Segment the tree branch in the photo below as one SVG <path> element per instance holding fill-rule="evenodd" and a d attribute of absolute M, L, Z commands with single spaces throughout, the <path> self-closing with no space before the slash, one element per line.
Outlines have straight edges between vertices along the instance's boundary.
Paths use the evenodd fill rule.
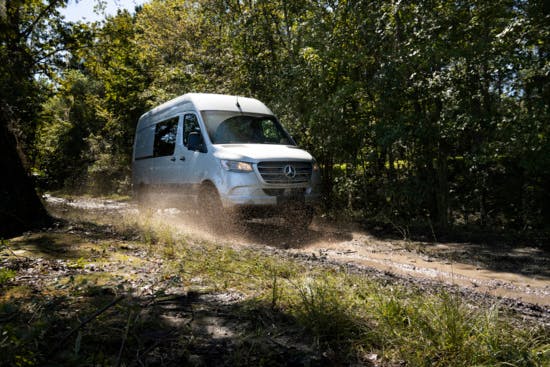
<path fill-rule="evenodd" d="M 65 3 L 65 0 L 50 0 L 50 2 L 48 6 L 44 8 L 36 18 L 21 34 L 22 38 L 25 39 L 29 36 L 38 23 L 46 16 L 56 7 L 61 3 Z"/>

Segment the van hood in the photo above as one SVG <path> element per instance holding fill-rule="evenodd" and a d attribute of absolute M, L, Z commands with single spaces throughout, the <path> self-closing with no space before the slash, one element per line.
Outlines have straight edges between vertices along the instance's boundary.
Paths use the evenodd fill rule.
<path fill-rule="evenodd" d="M 247 161 L 253 163 L 269 160 L 275 161 L 286 160 L 305 160 L 310 161 L 314 158 L 307 152 L 294 146 L 263 144 L 221 144 L 219 145 L 214 145 L 215 149 L 214 156 L 219 159 L 236 160 Z"/>

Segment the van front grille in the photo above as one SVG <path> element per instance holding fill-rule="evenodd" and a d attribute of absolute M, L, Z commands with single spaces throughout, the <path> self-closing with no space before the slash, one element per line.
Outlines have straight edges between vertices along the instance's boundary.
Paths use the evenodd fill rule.
<path fill-rule="evenodd" d="M 312 175 L 312 162 L 296 161 L 269 161 L 267 162 L 262 162 L 258 163 L 258 169 L 264 181 L 271 184 L 290 184 L 309 183 Z"/>

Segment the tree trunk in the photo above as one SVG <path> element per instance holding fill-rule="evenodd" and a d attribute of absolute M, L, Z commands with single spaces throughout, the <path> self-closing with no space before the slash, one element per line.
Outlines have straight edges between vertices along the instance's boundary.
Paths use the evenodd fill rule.
<path fill-rule="evenodd" d="M 2 178 L 0 181 L 0 238 L 8 238 L 19 234 L 30 229 L 49 224 L 51 220 L 36 192 L 31 178 L 27 173 L 22 163 L 18 153 L 16 140 L 12 133 L 8 127 L 9 115 L 5 105 L 0 105 L 0 170 Z"/>
<path fill-rule="evenodd" d="M 449 195 L 448 172 L 448 168 L 447 155 L 440 150 L 438 154 L 436 174 L 437 176 L 436 199 L 437 209 L 437 224 L 441 229 L 446 230 L 449 224 Z"/>

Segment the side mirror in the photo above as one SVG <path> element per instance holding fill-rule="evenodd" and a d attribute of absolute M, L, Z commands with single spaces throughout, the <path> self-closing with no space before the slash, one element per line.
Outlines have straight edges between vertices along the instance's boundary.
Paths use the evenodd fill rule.
<path fill-rule="evenodd" d="M 187 143 L 188 150 L 197 151 L 204 153 L 206 153 L 206 148 L 204 142 L 200 133 L 198 132 L 191 132 L 188 136 L 188 145 Z"/>

